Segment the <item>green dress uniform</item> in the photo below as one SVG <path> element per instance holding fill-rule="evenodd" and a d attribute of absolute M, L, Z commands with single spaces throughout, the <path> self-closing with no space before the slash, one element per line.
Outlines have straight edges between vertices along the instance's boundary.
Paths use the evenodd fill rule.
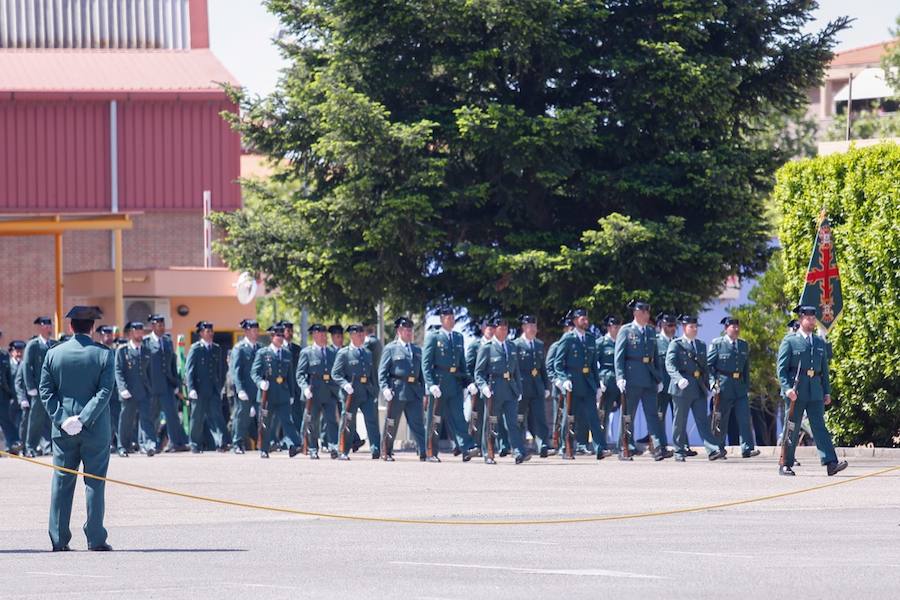
<path fill-rule="evenodd" d="M 408 426 L 416 443 L 420 458 L 424 458 L 426 454 L 424 419 L 422 400 L 425 396 L 425 384 L 422 369 L 422 349 L 415 344 L 405 344 L 398 339 L 386 345 L 382 351 L 378 371 L 379 389 L 390 389 L 393 394 L 392 400 L 388 402 L 390 410 L 386 415 L 385 431 L 390 426 L 392 431 L 396 434 L 401 415 L 405 415 Z M 393 455 L 393 439 L 386 437 L 384 452 L 388 456 Z"/>
<path fill-rule="evenodd" d="M 563 432 L 564 428 L 564 415 L 561 414 L 564 409 L 564 397 L 561 391 L 556 384 L 558 378 L 555 373 L 555 356 L 560 340 L 556 340 L 547 348 L 545 360 L 545 368 L 551 393 L 551 397 L 553 422 L 550 426 L 550 430 L 551 441 L 555 435 L 561 440 L 564 438 Z M 552 444 L 553 448 L 556 449 L 556 444 Z"/>
<path fill-rule="evenodd" d="M 485 413 L 483 423 L 485 441 L 482 449 L 486 462 L 492 462 L 487 446 L 492 430 L 495 434 L 498 442 L 500 434 L 498 424 L 502 419 L 509 437 L 509 442 L 515 453 L 517 463 L 521 462 L 527 455 L 522 431 L 517 424 L 518 403 L 522 395 L 522 385 L 516 348 L 510 341 L 499 342 L 495 339 L 480 346 L 478 353 L 474 374 L 475 383 L 485 396 L 484 391 L 488 387 L 492 394 L 491 398 L 485 397 Z M 486 409 L 490 405 L 491 410 Z"/>
<path fill-rule="evenodd" d="M 156 414 L 151 412 L 150 369 L 150 352 L 144 345 L 134 346 L 129 342 L 115 350 L 115 380 L 121 406 L 118 428 L 118 450 L 122 453 L 131 449 L 136 423 L 139 430 L 142 449 L 150 455 L 155 453 L 158 445 L 156 423 Z M 129 399 L 123 396 L 124 391 L 130 394 Z"/>
<path fill-rule="evenodd" d="M 41 402 L 52 423 L 53 465 L 78 470 L 82 465 L 84 472 L 102 477 L 107 475 L 111 434 L 109 410 L 110 392 L 113 385 L 114 357 L 109 349 L 93 341 L 89 335 L 77 334 L 66 342 L 50 349 L 43 364 L 39 385 Z M 52 477 L 49 534 L 54 550 L 66 549 L 71 538 L 70 523 L 73 499 L 77 476 L 55 470 Z M 103 525 L 105 506 L 104 502 L 105 482 L 98 479 L 84 478 L 87 509 L 87 518 L 84 529 L 89 549 L 106 549 L 107 532 Z M 61 427 L 70 417 L 77 417 L 84 427 L 75 435 L 67 434 Z"/>
<path fill-rule="evenodd" d="M 527 430 L 531 432 L 535 439 L 536 446 L 542 456 L 547 456 L 550 449 L 550 434 L 546 419 L 545 399 L 550 387 L 545 364 L 544 344 L 541 340 L 536 338 L 530 341 L 523 336 L 514 341 L 518 356 L 518 364 L 521 376 L 522 400 L 519 404 L 517 420 L 519 428 L 523 433 Z"/>
<path fill-rule="evenodd" d="M 30 407 L 25 445 L 26 455 L 50 454 L 50 423 L 46 411 L 38 410 L 33 410 L 35 404 L 39 399 L 39 387 L 43 362 L 50 348 L 55 345 L 55 341 L 51 339 L 45 340 L 37 335 L 28 342 L 24 351 L 22 363 L 23 375 L 27 397 Z"/>
<path fill-rule="evenodd" d="M 299 344 L 285 340 L 283 347 L 289 351 L 291 355 L 291 373 L 294 380 L 295 390 L 299 393 L 299 387 L 296 380 L 296 373 L 300 355 L 302 348 Z M 295 399 L 295 401 L 291 406 L 291 413 L 294 424 L 297 430 L 302 433 L 304 427 L 303 420 L 303 411 L 306 404 L 300 401 L 299 395 Z"/>
<path fill-rule="evenodd" d="M 753 433 L 751 427 L 749 399 L 750 352 L 748 343 L 742 339 L 731 340 L 727 335 L 716 338 L 711 342 L 707 354 L 711 382 L 718 385 L 720 397 L 719 409 L 721 414 L 722 432 L 719 442 L 721 449 L 725 444 L 725 432 L 733 409 L 735 413 L 739 427 L 742 455 L 749 455 L 755 448 Z"/>
<path fill-rule="evenodd" d="M 633 433 L 631 425 L 639 403 L 642 407 L 651 438 L 657 453 L 657 458 L 664 455 L 663 451 L 667 446 L 665 429 L 658 419 L 658 403 L 657 394 L 662 378 L 657 362 L 657 338 L 655 329 L 651 325 L 639 326 L 636 322 L 632 321 L 621 327 L 616 339 L 614 356 L 616 381 L 625 381 L 624 399 L 624 410 L 621 421 L 621 427 L 626 427 Z M 629 446 L 633 445 L 633 439 L 628 439 Z M 620 428 L 620 439 L 624 436 Z"/>
<path fill-rule="evenodd" d="M 167 335 L 157 336 L 152 332 L 143 338 L 143 342 L 150 355 L 150 374 L 151 408 L 155 414 L 162 412 L 165 417 L 168 440 L 168 449 L 182 448 L 189 443 L 179 413 L 175 393 L 180 384 L 174 347 L 171 338 Z"/>
<path fill-rule="evenodd" d="M 259 384 L 264 380 L 268 382 L 266 393 L 267 414 L 259 416 L 263 419 L 264 424 L 262 445 L 260 449 L 261 454 L 266 455 L 274 436 L 273 419 L 277 417 L 291 449 L 291 456 L 294 456 L 302 444 L 302 440 L 291 415 L 291 407 L 298 397 L 298 392 L 295 375 L 292 369 L 292 357 L 289 349 L 285 347 L 278 348 L 271 344 L 256 351 L 251 370 L 251 378 L 257 389 L 257 402 L 262 409 L 262 396 L 264 391 Z"/>
<path fill-rule="evenodd" d="M 0 429 L 5 437 L 7 450 L 13 452 L 17 452 L 19 448 L 19 439 L 18 428 L 14 422 L 14 415 L 18 412 L 19 404 L 15 393 L 10 355 L 5 350 L 0 350 Z"/>
<path fill-rule="evenodd" d="M 190 399 L 191 411 L 190 416 L 190 444 L 193 452 L 202 451 L 204 436 L 204 425 L 208 425 L 215 445 L 219 449 L 224 449 L 226 428 L 222 407 L 221 392 L 225 383 L 225 362 L 221 346 L 213 342 L 207 345 L 204 341 L 200 340 L 192 344 L 186 360 L 185 371 L 186 386 L 190 397 L 192 391 L 196 393 L 197 399 Z"/>
<path fill-rule="evenodd" d="M 258 415 L 257 394 L 257 389 L 252 377 L 251 372 L 255 357 L 261 346 L 258 342 L 252 343 L 245 337 L 232 348 L 229 369 L 231 373 L 231 381 L 234 388 L 235 399 L 232 420 L 232 447 L 244 450 L 245 438 L 250 435 L 251 407 Z M 246 400 L 241 399 L 241 395 L 246 395 Z"/>
<path fill-rule="evenodd" d="M 432 435 L 436 429 L 439 433 L 442 421 L 446 423 L 458 449 L 463 453 L 463 460 L 470 460 L 473 451 L 477 449 L 476 441 L 469 435 L 463 408 L 463 391 L 471 381 L 465 360 L 463 336 L 458 332 L 441 329 L 428 334 L 425 339 L 422 362 L 426 388 L 429 400 L 426 416 L 426 439 L 426 444 L 430 443 L 432 448 L 431 456 L 438 457 L 438 440 Z M 431 390 L 434 385 L 440 388 L 440 398 L 436 399 Z M 434 414 L 436 401 L 439 408 L 438 414 Z"/>
<path fill-rule="evenodd" d="M 483 425 L 485 414 L 485 399 L 479 391 L 470 396 L 471 410 L 470 420 L 471 426 L 466 430 L 471 433 L 476 431 L 478 438 L 477 443 L 484 447 L 485 441 Z M 466 348 L 465 356 L 467 373 L 473 376 L 479 350 L 483 345 L 490 344 L 492 340 L 482 336 L 470 343 Z M 504 423 L 500 420 L 497 424 L 498 444 L 499 451 L 503 456 L 508 452 L 510 445 L 508 439 L 508 434 Z M 477 420 L 471 424 L 473 418 Z"/>
<path fill-rule="evenodd" d="M 683 336 L 671 341 L 666 356 L 666 368 L 670 378 L 669 393 L 673 396 L 674 411 L 673 438 L 676 458 L 683 459 L 686 455 L 688 444 L 686 428 L 688 414 L 692 413 L 699 434 L 710 457 L 719 451 L 719 444 L 710 431 L 707 410 L 707 391 L 706 384 L 709 374 L 706 358 L 706 348 L 704 342 L 698 339 L 691 340 Z M 689 384 L 683 389 L 678 383 L 685 379 Z"/>
<path fill-rule="evenodd" d="M 657 393 L 657 414 L 660 430 L 665 431 L 666 425 L 666 413 L 673 404 L 673 399 L 669 391 L 671 380 L 667 370 L 665 361 L 669 346 L 672 340 L 661 331 L 656 334 L 656 360 L 657 370 L 660 375 L 662 388 Z M 674 419 L 674 408 L 672 408 L 673 412 Z"/>
<path fill-rule="evenodd" d="M 19 430 L 19 437 L 24 449 L 24 444 L 27 437 L 28 422 L 29 422 L 30 405 L 25 388 L 24 377 L 24 370 L 23 362 L 20 360 L 18 364 L 13 367 L 14 371 L 13 378 L 15 394 L 19 404 L 20 410 L 18 426 Z"/>
<path fill-rule="evenodd" d="M 831 436 L 826 427 L 824 419 L 824 396 L 831 394 L 828 352 L 825 342 L 818 335 L 805 336 L 800 329 L 797 333 L 786 335 L 780 345 L 777 358 L 777 371 L 782 395 L 786 397 L 788 391 L 796 386 L 797 397 L 794 414 L 794 421 L 797 425 L 793 429 L 785 456 L 785 466 L 790 468 L 794 465 L 795 449 L 801 429 L 799 425 L 805 412 L 808 418 L 810 426 L 822 466 L 838 462 Z"/>
<path fill-rule="evenodd" d="M 370 352 L 363 347 L 356 347 L 351 344 L 344 347 L 337 353 L 331 374 L 340 391 L 343 402 L 342 420 L 349 420 L 350 434 L 347 435 L 348 446 L 356 430 L 356 415 L 358 410 L 363 413 L 369 443 L 373 458 L 380 458 L 380 434 L 378 422 L 377 390 L 376 383 L 377 374 Z M 348 393 L 341 387 L 348 384 L 353 386 L 353 398 L 348 401 Z"/>
<path fill-rule="evenodd" d="M 608 450 L 609 442 L 607 432 L 609 420 L 609 415 L 617 409 L 621 400 L 621 393 L 616 384 L 614 356 L 615 356 L 615 341 L 608 333 L 598 339 L 597 344 L 598 368 L 599 380 L 605 385 L 605 390 L 602 395 L 600 411 L 602 412 L 601 426 L 601 439 L 597 442 L 601 449 Z"/>
<path fill-rule="evenodd" d="M 327 438 L 333 459 L 337 457 L 338 426 L 337 419 L 337 408 L 339 388 L 330 375 L 337 352 L 332 346 L 321 347 L 314 344 L 301 349 L 296 374 L 296 379 L 305 399 L 308 390 L 312 391 L 312 402 L 310 415 L 305 415 L 305 419 L 310 419 L 309 423 L 304 422 L 304 430 L 309 429 L 308 442 L 311 456 L 318 456 L 320 431 L 319 422 L 324 419 Z"/>
<path fill-rule="evenodd" d="M 603 441 L 603 437 L 597 411 L 597 394 L 599 387 L 599 380 L 596 338 L 590 333 L 573 330 L 562 337 L 555 352 L 555 364 L 554 369 L 556 376 L 562 383 L 570 381 L 572 385 L 572 398 L 576 429 L 579 422 L 586 423 L 597 447 L 593 450 L 597 453 L 598 458 L 602 458 L 602 448 L 599 444 Z"/>

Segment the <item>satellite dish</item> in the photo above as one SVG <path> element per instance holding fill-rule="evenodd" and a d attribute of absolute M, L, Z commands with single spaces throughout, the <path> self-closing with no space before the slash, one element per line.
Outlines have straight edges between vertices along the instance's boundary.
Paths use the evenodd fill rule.
<path fill-rule="evenodd" d="M 232 285 L 236 288 L 236 296 L 239 302 L 244 305 L 248 304 L 254 300 L 256 296 L 258 285 L 255 279 L 250 273 L 245 271 L 240 274 L 236 283 Z"/>

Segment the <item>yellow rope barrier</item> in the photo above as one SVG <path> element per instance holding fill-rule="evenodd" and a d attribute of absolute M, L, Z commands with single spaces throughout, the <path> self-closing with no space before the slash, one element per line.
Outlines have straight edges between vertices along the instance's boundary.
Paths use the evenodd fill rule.
<path fill-rule="evenodd" d="M 900 465 L 886 468 L 850 478 L 835 481 L 810 487 L 751 498 L 668 510 L 617 515 L 579 517 L 552 519 L 506 520 L 453 520 L 396 518 L 328 513 L 286 508 L 215 498 L 192 494 L 99 476 L 0 451 L 0 455 L 6 456 L 58 471 L 150 492 L 235 507 L 301 516 L 362 522 L 427 525 L 502 526 L 523 526 L 571 524 L 628 520 L 707 511 L 732 507 L 793 496 L 856 482 L 900 470 Z"/>

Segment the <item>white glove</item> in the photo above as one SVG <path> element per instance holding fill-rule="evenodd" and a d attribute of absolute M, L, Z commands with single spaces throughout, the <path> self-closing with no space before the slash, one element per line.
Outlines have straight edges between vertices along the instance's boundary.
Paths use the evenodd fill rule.
<path fill-rule="evenodd" d="M 474 396 L 477 394 L 478 390 L 477 385 L 476 387 L 475 383 L 471 383 L 466 387 L 467 391 L 470 396 Z"/>
<path fill-rule="evenodd" d="M 605 383 L 601 382 L 599 387 L 601 394 L 605 393 L 607 389 Z"/>
<path fill-rule="evenodd" d="M 492 396 L 492 391 L 489 386 L 486 385 L 481 388 L 481 392 L 485 397 L 486 398 L 491 398 Z"/>
<path fill-rule="evenodd" d="M 571 392 L 573 388 L 573 386 L 571 380 L 565 380 L 562 385 L 562 389 L 566 392 Z"/>
<path fill-rule="evenodd" d="M 248 394 L 243 390 L 239 390 L 237 396 L 238 394 L 238 398 L 242 401 L 249 401 L 249 399 Z"/>
<path fill-rule="evenodd" d="M 626 388 L 626 380 L 622 379 L 618 379 L 616 383 L 621 393 L 624 393 Z"/>
<path fill-rule="evenodd" d="M 193 400 L 197 400 L 198 399 L 198 395 L 197 391 L 192 389 L 193 390 L 190 390 L 188 395 L 189 399 Z"/>
<path fill-rule="evenodd" d="M 30 389 L 28 390 L 27 391 L 27 395 L 33 397 L 38 395 L 38 391 L 35 389 Z"/>
<path fill-rule="evenodd" d="M 599 388 L 598 388 L 595 395 L 596 399 L 599 402 L 601 400 L 603 393 L 603 389 Z"/>
<path fill-rule="evenodd" d="M 29 400 L 21 400 L 20 402 L 20 406 L 23 410 L 27 410 L 30 406 L 30 403 L 27 401 Z"/>
<path fill-rule="evenodd" d="M 550 397 L 551 393 L 550 390 L 545 390 L 544 393 L 544 397 L 545 399 Z"/>
<path fill-rule="evenodd" d="M 689 386 L 689 382 L 686 378 L 682 378 L 678 381 L 677 385 L 680 390 L 683 390 Z"/>
<path fill-rule="evenodd" d="M 71 416 L 64 421 L 61 427 L 61 429 L 71 436 L 77 435 L 82 431 L 83 427 L 82 423 L 77 416 Z"/>
<path fill-rule="evenodd" d="M 389 388 L 382 388 L 382 393 L 386 401 L 388 401 L 388 402 L 392 400 L 394 396 L 393 391 Z"/>
<path fill-rule="evenodd" d="M 430 386 L 429 391 L 433 397 L 437 399 L 441 397 L 441 390 L 439 386 L 437 385 L 434 385 Z"/>
<path fill-rule="evenodd" d="M 292 405 L 294 404 L 294 399 L 292 396 L 289 400 L 289 404 Z"/>
<path fill-rule="evenodd" d="M 663 385 L 661 382 L 657 384 L 657 392 L 661 392 L 663 389 Z"/>
<path fill-rule="evenodd" d="M 254 406 L 251 406 L 249 412 L 249 416 L 252 418 L 256 416 L 256 410 Z"/>
<path fill-rule="evenodd" d="M 304 390 L 304 395 L 306 399 L 312 399 L 313 395 L 313 391 L 312 391 L 311 387 L 306 387 Z"/>
<path fill-rule="evenodd" d="M 269 384 L 268 380 L 261 380 L 258 385 L 259 389 L 263 391 L 267 391 L 269 388 Z"/>
<path fill-rule="evenodd" d="M 128 399 L 132 398 L 132 394 L 126 389 L 127 390 L 121 390 L 119 393 L 120 397 L 124 399 Z"/>
<path fill-rule="evenodd" d="M 341 386 L 344 391 L 348 394 L 352 394 L 354 390 L 353 385 L 349 383 L 346 383 Z"/>

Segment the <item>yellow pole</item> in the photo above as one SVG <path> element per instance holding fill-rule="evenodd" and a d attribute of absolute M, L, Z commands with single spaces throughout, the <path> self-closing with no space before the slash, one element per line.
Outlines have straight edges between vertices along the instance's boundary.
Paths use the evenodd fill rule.
<path fill-rule="evenodd" d="M 56 332 L 57 339 L 63 331 L 63 268 L 62 263 L 63 257 L 62 234 L 58 232 L 55 236 L 55 310 Z"/>
<path fill-rule="evenodd" d="M 119 229 L 114 230 L 114 312 L 115 324 L 122 327 L 125 317 L 124 313 L 123 270 L 122 243 L 122 231 Z"/>

